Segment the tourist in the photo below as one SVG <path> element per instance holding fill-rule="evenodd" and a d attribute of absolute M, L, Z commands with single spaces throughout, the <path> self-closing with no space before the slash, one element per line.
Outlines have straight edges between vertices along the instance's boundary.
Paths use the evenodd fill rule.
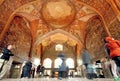
<path fill-rule="evenodd" d="M 10 57 L 10 56 L 14 56 L 14 54 L 12 54 L 11 49 L 13 48 L 12 45 L 8 45 L 8 47 L 3 49 L 2 52 L 3 56 L 2 54 L 1 59 L 4 59 L 5 61 L 9 61 Z"/>
<path fill-rule="evenodd" d="M 115 40 L 111 37 L 106 37 L 105 40 L 105 47 L 107 51 L 108 54 L 106 55 L 109 55 L 110 59 L 114 60 L 114 62 L 115 62 L 117 66 L 116 70 L 119 71 L 116 73 L 120 73 L 120 41 L 116 40 Z M 113 75 L 115 79 L 119 78 L 119 76 L 120 75 L 116 74 L 118 76 L 115 76 Z M 114 67 L 116 66 L 112 67 L 112 70 Z M 113 63 L 113 62 L 112 61 L 112 63 Z"/>

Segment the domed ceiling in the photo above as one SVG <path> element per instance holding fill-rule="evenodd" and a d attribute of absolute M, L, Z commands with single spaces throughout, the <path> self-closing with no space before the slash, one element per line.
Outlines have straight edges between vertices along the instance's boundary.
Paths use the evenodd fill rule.
<path fill-rule="evenodd" d="M 74 21 L 75 13 L 76 11 L 72 3 L 68 0 L 56 0 L 58 1 L 50 0 L 45 0 L 47 1 L 43 3 L 41 12 L 42 14 L 42 16 L 45 21 L 46 22 L 48 22 L 46 23 L 52 27 L 59 28 L 66 27 L 73 22 L 71 21 Z"/>

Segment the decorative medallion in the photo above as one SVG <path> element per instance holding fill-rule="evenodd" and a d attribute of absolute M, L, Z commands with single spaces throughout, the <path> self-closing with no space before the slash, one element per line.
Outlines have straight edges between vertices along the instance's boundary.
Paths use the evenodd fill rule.
<path fill-rule="evenodd" d="M 42 11 L 41 13 L 43 18 L 47 24 L 55 28 L 60 28 L 65 27 L 72 23 L 72 22 L 74 19 L 75 15 L 75 11 L 76 11 L 73 4 L 68 0 L 47 0 L 43 3 L 42 8 L 41 12 Z"/>

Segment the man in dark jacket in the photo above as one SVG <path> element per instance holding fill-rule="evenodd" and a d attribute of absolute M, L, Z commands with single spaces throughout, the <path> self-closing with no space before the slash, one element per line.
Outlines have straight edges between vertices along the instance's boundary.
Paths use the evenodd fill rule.
<path fill-rule="evenodd" d="M 2 51 L 3 55 L 2 54 L 1 59 L 3 59 L 7 61 L 9 61 L 10 57 L 11 56 L 15 55 L 11 53 L 13 52 L 9 51 L 12 49 L 12 45 L 8 45 L 8 47 L 3 49 Z"/>
<path fill-rule="evenodd" d="M 12 56 L 13 56 L 12 52 L 10 50 L 12 49 L 12 45 L 8 45 L 8 47 L 3 49 L 2 52 L 3 55 L 2 55 L 0 59 L 3 59 L 4 60 L 1 67 L 0 68 L 0 72 L 1 72 L 5 63 L 9 61 L 11 55 Z"/>

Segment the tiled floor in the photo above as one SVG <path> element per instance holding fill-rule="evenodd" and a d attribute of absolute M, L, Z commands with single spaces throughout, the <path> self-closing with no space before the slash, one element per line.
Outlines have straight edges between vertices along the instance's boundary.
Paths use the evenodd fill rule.
<path fill-rule="evenodd" d="M 1 81 L 114 81 L 114 79 L 97 79 L 89 80 L 85 78 L 68 78 L 64 79 L 52 78 L 30 78 L 32 79 L 22 78 L 21 79 L 19 78 L 15 79 L 4 79 L 0 80 Z"/>

